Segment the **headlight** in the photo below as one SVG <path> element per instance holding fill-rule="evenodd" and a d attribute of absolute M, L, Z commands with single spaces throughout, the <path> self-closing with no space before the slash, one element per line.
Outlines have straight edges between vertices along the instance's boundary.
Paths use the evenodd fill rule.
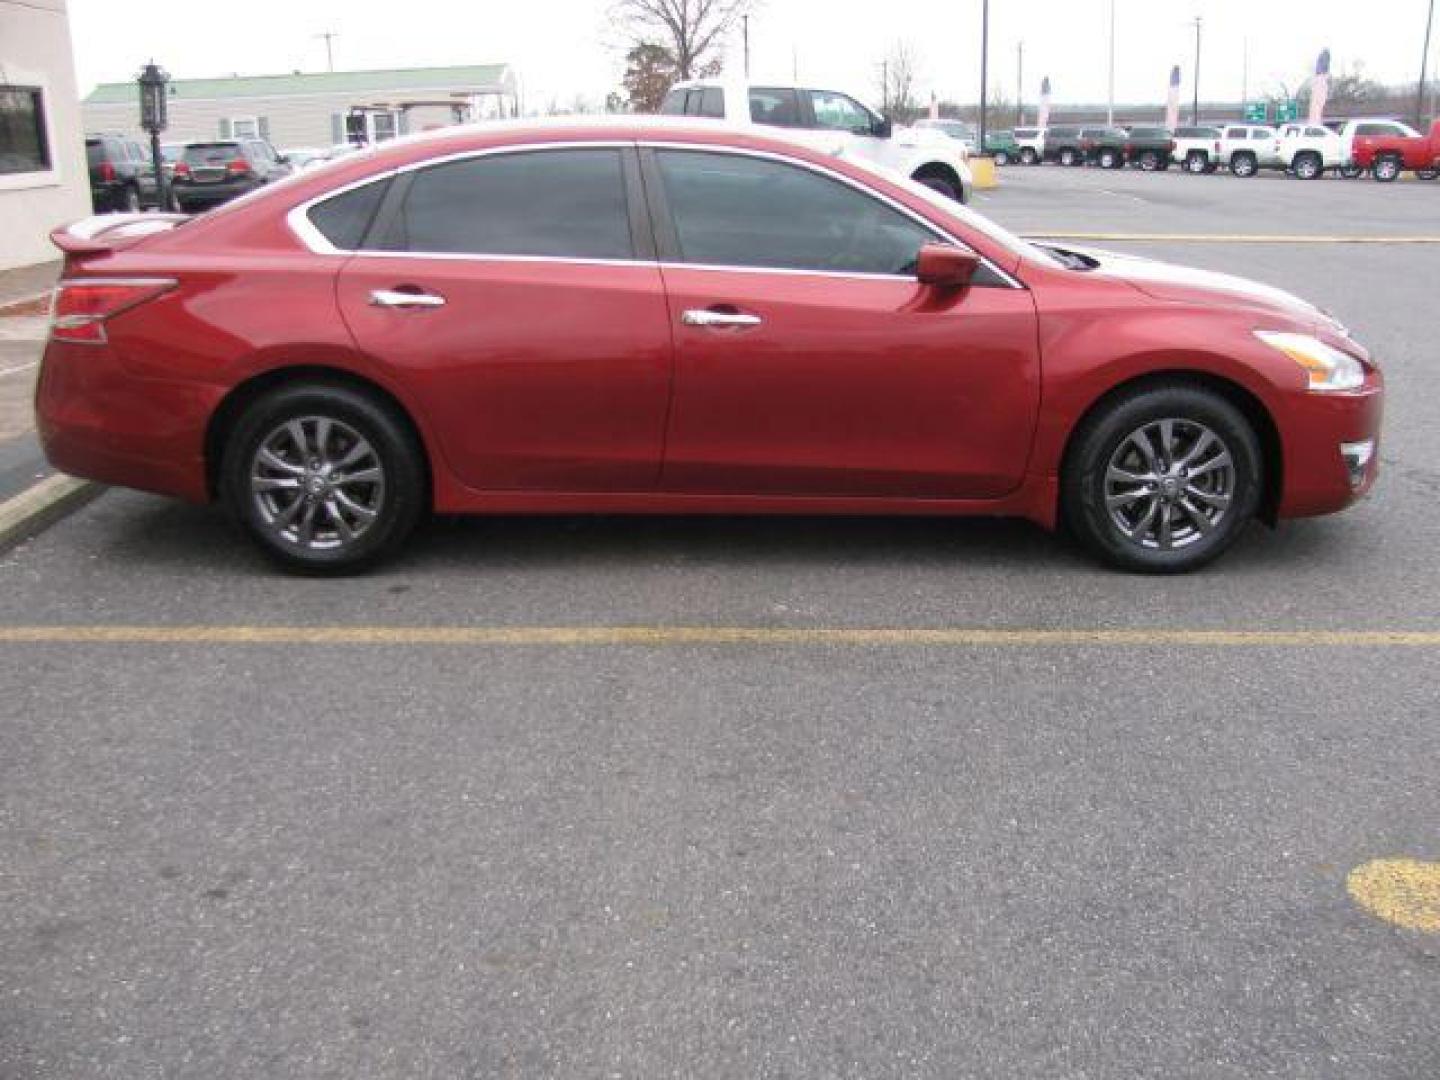
<path fill-rule="evenodd" d="M 1268 345 L 1282 352 L 1307 371 L 1310 391 L 1329 392 L 1357 389 L 1363 385 L 1365 373 L 1363 366 L 1359 360 L 1309 335 L 1285 332 L 1255 331 L 1256 336 Z"/>

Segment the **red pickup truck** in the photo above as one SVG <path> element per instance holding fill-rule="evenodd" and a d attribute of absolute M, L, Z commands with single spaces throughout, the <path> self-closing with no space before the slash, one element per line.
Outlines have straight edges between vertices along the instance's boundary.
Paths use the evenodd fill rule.
<path fill-rule="evenodd" d="M 1391 136 L 1356 136 L 1352 150 L 1352 164 L 1363 169 L 1371 169 L 1376 181 L 1389 182 L 1395 180 L 1403 170 L 1414 170 L 1422 178 L 1433 179 L 1440 174 L 1440 120 L 1433 122 L 1428 134 L 1413 137 Z"/>

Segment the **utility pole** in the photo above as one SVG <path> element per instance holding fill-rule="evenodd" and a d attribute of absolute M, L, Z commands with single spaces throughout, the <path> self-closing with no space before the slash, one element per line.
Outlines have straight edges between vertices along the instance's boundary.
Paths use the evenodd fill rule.
<path fill-rule="evenodd" d="M 1022 39 L 1017 44 L 1017 92 L 1016 105 L 1017 109 L 1016 120 L 1016 126 L 1023 126 L 1024 122 L 1023 101 L 1023 57 L 1024 43 Z"/>
<path fill-rule="evenodd" d="M 1423 130 L 1424 124 L 1424 99 L 1432 28 L 1433 24 L 1435 7 L 1435 0 L 1430 0 L 1425 31 L 1419 82 L 1416 97 L 1416 113 L 1415 117 L 1417 130 Z"/>
<path fill-rule="evenodd" d="M 989 16 L 989 0 L 982 0 L 982 41 L 980 111 L 979 120 L 979 145 L 983 153 L 986 139 L 988 99 L 988 38 Z"/>
<path fill-rule="evenodd" d="M 314 36 L 325 39 L 327 54 L 327 65 L 330 72 L 334 72 L 332 40 L 340 35 L 336 32 L 330 32 L 328 31 Z"/>
<path fill-rule="evenodd" d="M 1110 0 L 1109 54 L 1108 77 L 1107 126 L 1114 126 L 1115 67 L 1116 0 Z"/>
<path fill-rule="evenodd" d="M 750 52 L 748 26 L 749 16 L 747 14 L 742 16 L 742 27 L 744 62 L 744 73 L 748 82 L 750 74 Z"/>
<path fill-rule="evenodd" d="M 1192 125 L 1199 125 L 1199 87 L 1202 19 L 1200 15 L 1196 15 L 1193 20 L 1195 29 L 1195 61 L 1193 81 Z"/>
<path fill-rule="evenodd" d="M 888 60 L 882 60 L 882 114 L 888 115 L 889 109 L 888 95 L 889 91 L 888 72 Z"/>

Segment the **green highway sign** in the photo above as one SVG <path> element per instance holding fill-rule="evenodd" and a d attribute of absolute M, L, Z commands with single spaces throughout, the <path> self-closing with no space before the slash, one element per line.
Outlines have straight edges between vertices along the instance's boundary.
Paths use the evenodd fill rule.
<path fill-rule="evenodd" d="M 1262 102 L 1244 104 L 1244 120 L 1252 123 L 1265 123 L 1268 119 L 1268 105 Z"/>
<path fill-rule="evenodd" d="M 1278 105 L 1276 111 L 1276 122 L 1282 122 L 1295 121 L 1298 117 L 1298 101 L 1292 99 Z"/>

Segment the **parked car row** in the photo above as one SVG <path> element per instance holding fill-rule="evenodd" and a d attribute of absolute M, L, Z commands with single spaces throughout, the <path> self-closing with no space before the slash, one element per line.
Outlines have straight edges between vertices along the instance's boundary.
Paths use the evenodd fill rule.
<path fill-rule="evenodd" d="M 357 147 L 347 144 L 323 148 L 302 148 L 278 153 L 268 141 L 253 137 L 184 143 L 171 141 L 161 145 L 162 166 L 169 191 L 168 205 L 163 209 L 187 213 L 207 209 L 277 180 L 353 151 Z M 161 197 L 148 147 L 135 138 L 118 134 L 94 134 L 85 138 L 94 210 L 98 212 L 131 212 L 160 208 Z"/>
<path fill-rule="evenodd" d="M 1392 181 L 1407 169 L 1428 180 L 1440 175 L 1440 121 L 1424 136 L 1397 119 L 1361 118 L 1320 124 L 1292 122 L 1276 126 L 1240 123 L 1175 127 L 1137 125 L 1129 127 L 1054 125 L 1044 129 L 1023 127 L 986 135 L 985 148 L 1001 165 L 1016 162 L 1029 165 L 1051 162 L 1065 166 L 1095 165 L 1106 169 L 1134 165 L 1147 171 L 1161 171 L 1173 165 L 1194 174 L 1212 173 L 1223 167 L 1238 177 L 1251 177 L 1263 170 L 1283 171 L 1302 179 L 1315 179 L 1331 171 L 1352 177 L 1368 172 L 1378 181 Z M 956 122 L 938 121 L 938 130 L 949 131 L 943 125 Z"/>

